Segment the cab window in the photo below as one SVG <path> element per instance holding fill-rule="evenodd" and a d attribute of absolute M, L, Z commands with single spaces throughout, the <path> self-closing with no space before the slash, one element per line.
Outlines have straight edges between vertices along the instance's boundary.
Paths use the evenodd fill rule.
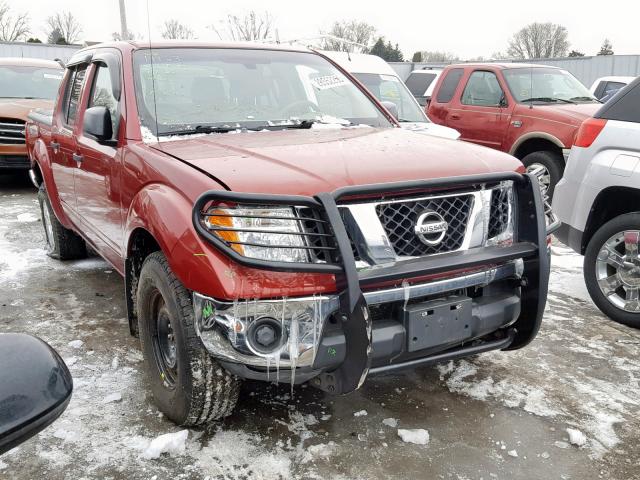
<path fill-rule="evenodd" d="M 118 102 L 114 95 L 109 67 L 104 64 L 96 64 L 97 68 L 94 78 L 91 94 L 87 108 L 98 106 L 106 107 L 109 111 L 111 118 L 113 137 L 117 139 L 118 125 L 119 121 Z"/>
<path fill-rule="evenodd" d="M 499 107 L 503 97 L 503 93 L 496 76 L 493 72 L 485 71 L 474 71 L 470 76 L 461 98 L 461 103 L 465 105 Z"/>
<path fill-rule="evenodd" d="M 73 71 L 65 92 L 65 100 L 63 112 L 65 124 L 69 126 L 75 125 L 81 93 L 82 93 L 87 65 L 78 65 Z"/>

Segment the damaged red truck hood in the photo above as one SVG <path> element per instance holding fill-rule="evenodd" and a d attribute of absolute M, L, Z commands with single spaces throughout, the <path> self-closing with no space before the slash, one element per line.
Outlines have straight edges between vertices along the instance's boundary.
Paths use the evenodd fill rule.
<path fill-rule="evenodd" d="M 252 132 L 233 134 L 212 134 L 162 142 L 152 146 L 207 172 L 221 181 L 233 191 L 263 193 L 313 195 L 345 186 L 468 175 L 495 172 L 514 171 L 522 165 L 518 160 L 509 155 L 463 142 L 421 135 L 398 128 L 317 128 L 319 129 Z"/>

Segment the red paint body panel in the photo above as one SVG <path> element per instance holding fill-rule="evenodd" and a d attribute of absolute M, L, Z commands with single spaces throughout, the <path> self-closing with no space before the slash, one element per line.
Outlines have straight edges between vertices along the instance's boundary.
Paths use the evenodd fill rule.
<path fill-rule="evenodd" d="M 457 129 L 461 134 L 461 139 L 514 154 L 524 141 L 531 138 L 545 138 L 552 141 L 560 148 L 571 148 L 577 129 L 584 119 L 592 116 L 600 108 L 600 103 L 568 104 L 535 104 L 532 109 L 529 104 L 517 103 L 513 97 L 502 73 L 505 69 L 517 67 L 522 68 L 523 64 L 469 64 L 448 66 L 439 78 L 427 111 L 430 119 L 436 123 Z M 475 106 L 465 105 L 460 101 L 469 77 L 475 71 L 487 71 L 495 73 L 506 98 L 506 107 Z M 446 75 L 453 68 L 461 68 L 465 71 L 450 102 L 438 104 L 437 97 Z"/>
<path fill-rule="evenodd" d="M 246 192 L 312 195 L 350 185 L 448 177 L 493 172 L 522 171 L 522 164 L 511 156 L 465 143 L 430 137 L 395 128 L 376 129 L 372 128 L 294 130 L 232 134 L 214 134 L 150 145 L 142 142 L 134 89 L 131 54 L 138 46 L 127 42 L 93 47 L 95 51 L 116 48 L 122 59 L 122 89 L 117 147 L 103 145 L 83 135 L 81 124 L 96 66 L 89 67 L 76 124 L 72 129 L 65 126 L 60 112 L 61 99 L 56 106 L 51 127 L 39 123 L 39 136 L 28 135 L 28 144 L 33 160 L 40 168 L 56 214 L 64 226 L 75 230 L 87 240 L 122 274 L 132 235 L 141 228 L 153 235 L 167 257 L 173 271 L 188 289 L 221 299 L 296 296 L 335 292 L 336 283 L 334 275 L 271 272 L 240 266 L 202 239 L 192 227 L 192 206 L 199 195 L 208 190 L 229 189 Z M 52 137 L 65 144 L 58 155 L 52 155 L 50 145 Z M 83 154 L 84 160 L 79 164 L 72 160 L 72 153 Z"/>

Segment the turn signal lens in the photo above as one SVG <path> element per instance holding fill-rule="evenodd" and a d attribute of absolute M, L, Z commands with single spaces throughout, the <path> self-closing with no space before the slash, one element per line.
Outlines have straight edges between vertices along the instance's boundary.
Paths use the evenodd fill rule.
<path fill-rule="evenodd" d="M 579 128 L 573 146 L 585 148 L 589 148 L 606 125 L 607 120 L 596 118 L 588 118 L 583 122 Z"/>
<path fill-rule="evenodd" d="M 233 220 L 233 217 L 229 216 L 229 213 L 221 209 L 209 210 L 209 215 L 205 217 L 205 224 L 208 228 L 219 227 L 231 229 L 235 227 Z M 225 241 L 229 243 L 231 248 L 243 256 L 244 252 L 243 246 L 236 243 L 240 241 L 238 233 L 234 231 L 224 230 L 217 230 L 215 234 Z"/>

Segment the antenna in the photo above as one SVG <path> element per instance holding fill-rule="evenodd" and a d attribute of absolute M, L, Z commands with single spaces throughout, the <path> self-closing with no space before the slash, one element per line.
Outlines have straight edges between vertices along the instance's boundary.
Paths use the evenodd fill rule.
<path fill-rule="evenodd" d="M 154 108 L 155 132 L 156 140 L 159 145 L 159 136 L 157 108 L 156 94 L 155 83 L 155 78 L 153 60 L 153 54 L 151 42 L 150 23 L 149 4 L 149 0 L 146 0 L 147 14 L 148 39 L 151 74 L 152 84 L 153 100 Z"/>
<path fill-rule="evenodd" d="M 530 67 L 530 99 L 531 97 L 530 104 L 530 109 L 533 109 L 533 97 L 534 99 L 533 92 L 533 67 Z"/>

